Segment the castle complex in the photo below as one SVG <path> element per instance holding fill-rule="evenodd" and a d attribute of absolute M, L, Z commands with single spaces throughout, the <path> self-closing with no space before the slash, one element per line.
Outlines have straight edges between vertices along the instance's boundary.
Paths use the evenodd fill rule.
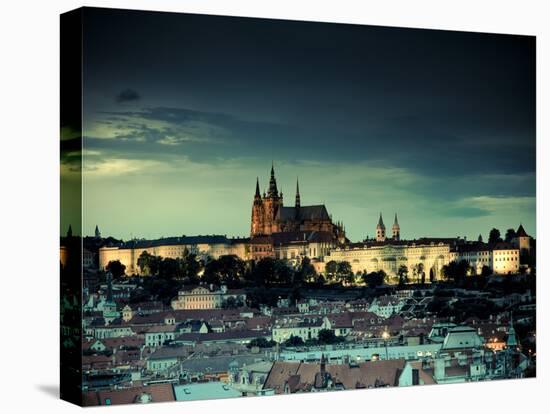
<path fill-rule="evenodd" d="M 354 273 L 368 273 L 382 270 L 389 275 L 396 275 L 400 267 L 405 266 L 412 272 L 422 272 L 428 281 L 442 278 L 442 267 L 452 261 L 466 260 L 475 273 L 481 273 L 486 266 L 493 272 L 502 274 L 517 273 L 522 263 L 519 258 L 529 256 L 532 239 L 521 225 L 510 243 L 494 243 L 472 242 L 459 238 L 423 238 L 415 240 L 402 240 L 397 214 L 395 214 L 390 237 L 386 236 L 386 229 L 381 212 L 375 230 L 375 237 L 354 243 L 346 238 L 344 225 L 340 222 L 334 223 L 324 204 L 302 206 L 298 181 L 296 183 L 296 192 L 294 206 L 284 206 L 282 192 L 278 191 L 274 168 L 272 164 L 268 190 L 261 195 L 258 178 L 252 205 L 250 237 L 246 238 L 230 239 L 224 236 L 214 236 L 173 237 L 156 240 L 135 240 L 115 245 L 105 245 L 99 249 L 99 265 L 102 269 L 111 261 L 118 260 L 126 266 L 127 274 L 139 273 L 138 258 L 143 251 L 153 255 L 175 258 L 181 257 L 186 250 L 206 260 L 226 255 L 235 255 L 244 260 L 258 260 L 269 257 L 287 261 L 291 265 L 298 265 L 303 257 L 309 257 L 318 272 L 324 272 L 325 264 L 330 261 L 349 262 Z M 96 228 L 96 239 L 100 238 L 100 231 Z"/>

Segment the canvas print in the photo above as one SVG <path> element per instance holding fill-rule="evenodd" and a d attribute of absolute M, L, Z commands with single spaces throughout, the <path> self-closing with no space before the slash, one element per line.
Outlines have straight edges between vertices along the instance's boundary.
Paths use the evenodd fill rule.
<path fill-rule="evenodd" d="M 536 176 L 535 37 L 529 36 L 108 9 L 83 8 L 61 15 L 61 395 L 68 401 L 87 406 L 235 398 L 372 389 L 527 378 L 536 376 Z"/>

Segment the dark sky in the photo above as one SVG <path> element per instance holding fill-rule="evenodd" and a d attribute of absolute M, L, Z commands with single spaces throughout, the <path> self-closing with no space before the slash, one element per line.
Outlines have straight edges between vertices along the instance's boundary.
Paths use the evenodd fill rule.
<path fill-rule="evenodd" d="M 84 164 L 86 233 L 91 233 L 97 222 L 105 233 L 124 238 L 185 234 L 211 234 L 246 235 L 249 231 L 250 211 L 256 176 L 265 188 L 272 159 L 288 205 L 293 201 L 296 176 L 300 177 L 303 204 L 325 203 L 335 219 L 343 220 L 352 239 L 356 240 L 372 234 L 380 211 L 390 226 L 394 212 L 399 213 L 403 237 L 486 235 L 491 227 L 517 227 L 521 221 L 534 236 L 535 230 L 535 37 L 177 14 L 86 9 L 84 23 L 84 131 L 86 148 Z"/>

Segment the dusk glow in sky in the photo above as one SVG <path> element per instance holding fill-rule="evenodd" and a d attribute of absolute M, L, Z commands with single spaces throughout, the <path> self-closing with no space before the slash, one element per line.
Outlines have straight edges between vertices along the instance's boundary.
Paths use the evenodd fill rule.
<path fill-rule="evenodd" d="M 248 237 L 256 176 L 263 191 L 267 186 L 272 160 L 286 206 L 294 203 L 295 179 L 299 176 L 302 205 L 325 203 L 334 220 L 343 221 L 351 241 L 373 235 L 380 211 L 389 229 L 395 212 L 399 215 L 402 238 L 437 236 L 476 238 L 481 232 L 486 240 L 490 228 L 517 228 L 521 221 L 528 233 L 535 236 L 535 39 L 531 37 L 175 14 L 86 9 L 84 27 L 84 234 L 92 234 L 97 223 L 103 234 L 121 238 L 208 234 Z"/>

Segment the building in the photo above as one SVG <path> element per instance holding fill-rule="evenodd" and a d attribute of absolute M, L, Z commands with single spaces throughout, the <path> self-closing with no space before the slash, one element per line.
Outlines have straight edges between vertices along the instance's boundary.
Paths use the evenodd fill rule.
<path fill-rule="evenodd" d="M 172 301 L 171 305 L 174 310 L 193 309 L 217 309 L 222 308 L 227 301 L 231 300 L 235 302 L 235 304 L 243 306 L 246 300 L 246 295 L 243 290 L 237 289 L 228 290 L 226 286 L 222 285 L 219 289 L 212 285 L 208 286 L 201 286 L 193 287 L 179 291 L 178 293 L 178 297 L 173 300 Z"/>
<path fill-rule="evenodd" d="M 174 385 L 174 392 L 176 401 L 190 401 L 205 400 L 222 399 L 240 397 L 242 394 L 238 391 L 232 389 L 229 385 L 224 382 L 216 381 L 209 381 L 211 382 L 192 383 L 181 385 Z"/>
<path fill-rule="evenodd" d="M 459 244 L 453 247 L 450 256 L 451 261 L 467 261 L 475 274 L 481 274 L 485 266 L 494 274 L 511 274 L 519 272 L 520 262 L 520 249 L 512 243 L 501 242 L 494 244 L 482 243 L 484 242 L 476 242 Z"/>
<path fill-rule="evenodd" d="M 269 361 L 261 361 L 249 365 L 243 364 L 241 368 L 237 369 L 231 367 L 229 377 L 229 385 L 234 389 L 240 392 L 242 396 L 263 395 L 270 395 L 275 394 L 269 390 L 264 389 L 265 382 L 272 368 L 273 363 Z"/>
<path fill-rule="evenodd" d="M 88 406 L 130 404 L 141 404 L 155 402 L 165 402 L 176 401 L 174 390 L 172 384 L 152 384 L 152 385 L 129 388 L 121 389 L 106 390 L 83 392 L 83 405 Z"/>
<path fill-rule="evenodd" d="M 358 363 L 352 362 L 345 364 L 328 364 L 324 355 L 321 355 L 320 363 L 312 363 L 275 361 L 264 385 L 265 389 L 273 390 L 275 394 L 282 394 L 360 389 L 427 384 L 434 384 L 433 379 L 429 373 L 424 371 L 422 366 L 409 364 L 403 359 L 370 361 Z"/>
<path fill-rule="evenodd" d="M 405 302 L 401 300 L 394 296 L 389 296 L 385 295 L 385 296 L 376 297 L 371 304 L 368 310 L 373 313 L 377 315 L 385 318 L 389 318 L 391 316 L 400 312 Z"/>
<path fill-rule="evenodd" d="M 367 241 L 359 243 L 351 243 L 335 248 L 324 258 L 325 262 L 333 260 L 337 262 L 344 261 L 349 262 L 354 273 L 369 273 L 382 270 L 390 276 L 396 276 L 399 268 L 403 265 L 407 267 L 409 275 L 409 279 L 413 277 L 414 268 L 421 264 L 428 281 L 432 274 L 434 279 L 442 278 L 442 267 L 450 262 L 450 245 L 446 240 L 434 239 L 423 239 L 407 241 L 383 239 L 386 241 Z M 380 239 L 384 233 L 380 232 Z"/>
<path fill-rule="evenodd" d="M 511 242 L 519 249 L 521 254 L 524 255 L 524 254 L 529 255 L 531 248 L 531 238 L 526 232 L 522 224 L 521 223 L 517 230 L 515 236 Z"/>
<path fill-rule="evenodd" d="M 230 239 L 225 236 L 219 235 L 213 235 L 211 236 L 191 236 L 171 237 L 152 240 L 133 240 L 126 242 L 113 245 L 104 246 L 99 249 L 99 265 L 100 269 L 105 269 L 109 262 L 118 260 L 127 267 L 125 271 L 127 275 L 140 274 L 141 270 L 138 265 L 138 260 L 143 251 L 151 255 L 174 259 L 183 257 L 186 252 L 194 254 L 205 259 L 209 257 L 215 259 L 225 255 L 234 255 L 243 260 L 248 260 L 248 239 L 239 238 L 237 239 Z"/>
<path fill-rule="evenodd" d="M 327 329 L 331 329 L 331 324 L 328 318 L 316 316 L 310 317 L 288 318 L 282 318 L 276 321 L 272 328 L 272 337 L 275 342 L 280 343 L 284 342 L 292 337 L 300 337 L 305 342 L 312 339 L 317 339 L 320 330 Z"/>
<path fill-rule="evenodd" d="M 168 324 L 166 325 L 159 325 L 150 327 L 145 333 L 145 346 L 152 347 L 158 347 L 163 345 L 167 342 L 175 339 L 177 332 L 177 327 L 173 324 Z"/>
<path fill-rule="evenodd" d="M 340 223 L 335 224 L 324 205 L 318 205 L 302 206 L 298 180 L 296 184 L 296 190 L 295 203 L 293 207 L 283 205 L 283 193 L 278 191 L 274 168 L 272 165 L 268 192 L 260 195 L 259 179 L 257 179 L 255 195 L 253 200 L 250 237 L 270 235 L 273 233 L 307 231 L 311 231 L 326 232 L 332 235 L 332 239 L 341 243 L 345 241 L 345 233 L 343 225 Z"/>

